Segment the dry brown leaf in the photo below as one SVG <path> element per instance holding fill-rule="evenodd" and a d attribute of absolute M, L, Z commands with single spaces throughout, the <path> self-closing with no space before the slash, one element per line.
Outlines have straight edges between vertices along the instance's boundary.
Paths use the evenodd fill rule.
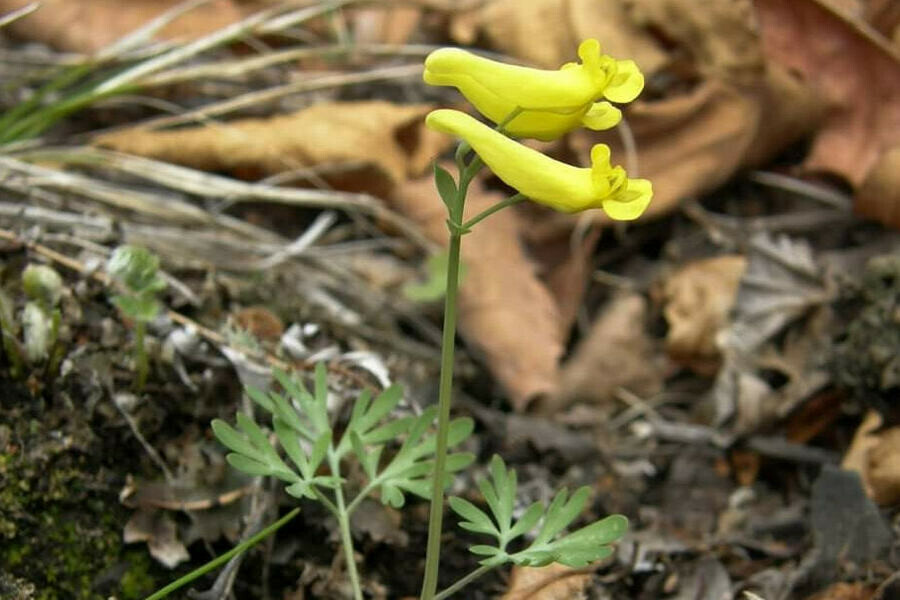
<path fill-rule="evenodd" d="M 8 29 L 20 37 L 45 43 L 61 50 L 90 53 L 98 50 L 143 26 L 166 11 L 179 4 L 181 0 L 82 0 L 42 0 L 40 8 L 28 16 L 11 23 Z M 197 38 L 237 21 L 266 4 L 264 0 L 213 0 L 183 14 L 163 28 L 158 35 L 161 40 L 181 40 Z M 0 0 L 0 14 L 28 5 L 31 0 Z"/>
<path fill-rule="evenodd" d="M 160 510 L 148 509 L 138 509 L 125 525 L 123 533 L 123 541 L 127 543 L 146 542 L 151 555 L 162 564 L 170 569 L 191 558 L 185 546 L 178 538 L 177 526 L 168 513 Z"/>
<path fill-rule="evenodd" d="M 558 362 L 562 354 L 564 341 L 559 311 L 552 295 L 536 275 L 534 265 L 524 252 L 520 242 L 520 222 L 514 210 L 504 210 L 481 223 L 463 238 L 462 258 L 467 270 L 460 292 L 459 305 L 459 329 L 471 348 L 481 354 L 490 370 L 506 391 L 514 408 L 522 412 L 535 398 L 555 395 L 558 385 Z M 392 199 L 396 209 L 419 224 L 430 239 L 442 244 L 447 244 L 446 212 L 430 177 L 424 177 L 398 188 Z M 484 191 L 477 180 L 470 189 L 466 210 L 467 217 L 471 217 L 502 199 L 501 194 Z"/>
<path fill-rule="evenodd" d="M 636 141 L 640 176 L 651 179 L 654 184 L 654 198 L 645 214 L 649 216 L 670 213 L 682 198 L 713 189 L 727 180 L 740 165 L 747 150 L 756 133 L 760 110 L 758 102 L 724 81 L 709 79 L 688 94 L 655 102 L 635 102 L 628 111 L 628 122 Z M 607 143 L 611 148 L 614 163 L 627 164 L 627 151 L 620 136 L 613 132 L 595 132 L 580 130 L 570 136 L 571 146 L 578 154 L 583 164 L 589 164 L 590 148 L 597 143 Z"/>
<path fill-rule="evenodd" d="M 721 78 L 734 82 L 755 85 L 763 71 L 763 63 L 757 37 L 751 0 L 709 0 L 700 4 L 693 0 L 630 0 L 635 19 L 647 26 L 662 31 L 669 42 L 687 51 L 697 72 L 706 77 Z"/>
<path fill-rule="evenodd" d="M 879 494 L 872 481 L 870 468 L 872 452 L 882 441 L 882 434 L 879 430 L 884 422 L 878 412 L 870 410 L 859 425 L 841 464 L 842 468 L 858 472 L 868 496 L 874 500 Z M 881 457 L 885 454 L 882 450 Z"/>
<path fill-rule="evenodd" d="M 433 107 L 426 105 L 398 105 L 381 101 L 321 103 L 289 115 L 260 119 L 243 119 L 220 125 L 188 128 L 171 131 L 124 130 L 100 136 L 94 141 L 98 145 L 204 170 L 249 172 L 256 175 L 266 175 L 305 167 L 348 164 L 352 167 L 349 172 L 342 172 L 339 179 L 327 179 L 334 187 L 384 196 L 399 183 L 424 171 L 433 157 L 449 145 L 449 138 L 424 128 L 424 117 Z"/>
<path fill-rule="evenodd" d="M 630 14 L 628 3 L 622 0 L 608 0 L 604 2 L 593 0 L 570 0 L 564 3 L 557 0 L 492 0 L 474 12 L 456 14 L 451 25 L 451 34 L 459 43 L 470 44 L 483 34 L 495 49 L 545 68 L 555 68 L 573 60 L 578 43 L 585 38 L 597 38 L 601 43 L 605 51 L 614 56 L 633 59 L 645 71 L 654 72 L 667 61 L 667 56 L 653 37 L 636 23 Z"/>
<path fill-rule="evenodd" d="M 613 299 L 596 320 L 587 336 L 576 349 L 572 357 L 563 367 L 561 376 L 560 395 L 547 401 L 547 410 L 552 411 L 578 400 L 601 402 L 611 399 L 617 388 L 624 387 L 642 396 L 658 392 L 661 387 L 662 373 L 657 361 L 653 343 L 645 332 L 645 323 L 647 316 L 647 301 L 639 294 L 628 294 Z"/>
<path fill-rule="evenodd" d="M 405 44 L 416 30 L 422 18 L 422 7 L 413 5 L 409 6 L 400 5 L 387 7 L 365 7 L 349 11 L 353 25 L 353 40 L 359 44 L 372 44 L 376 43 L 391 44 Z"/>
<path fill-rule="evenodd" d="M 711 375 L 717 371 L 721 357 L 715 336 L 727 325 L 727 317 L 736 299 L 738 287 L 746 266 L 746 258 L 738 255 L 729 255 L 691 262 L 669 277 L 663 286 L 664 313 L 668 326 L 666 345 L 669 355 L 703 374 Z"/>
<path fill-rule="evenodd" d="M 585 591 L 591 580 L 591 575 L 582 570 L 578 570 L 555 563 L 542 568 L 524 567 L 517 566 L 513 568 L 508 589 L 501 600 L 575 600 L 586 597 Z"/>
<path fill-rule="evenodd" d="M 834 11 L 814 0 L 783 2 L 779 0 L 756 0 L 765 52 L 770 59 L 795 72 L 829 103 L 829 112 L 813 143 L 804 163 L 807 169 L 832 173 L 842 177 L 857 188 L 866 182 L 886 152 L 900 145 L 900 51 L 890 45 L 860 19 L 853 19 Z M 900 192 L 895 186 L 882 201 L 892 203 L 894 213 L 900 201 Z"/>
<path fill-rule="evenodd" d="M 883 153 L 856 194 L 855 199 L 855 209 L 862 215 L 875 219 L 880 222 L 900 229 L 900 144 Z"/>
<path fill-rule="evenodd" d="M 807 598 L 807 600 L 869 600 L 873 597 L 876 587 L 862 583 L 836 583 L 821 591 Z"/>

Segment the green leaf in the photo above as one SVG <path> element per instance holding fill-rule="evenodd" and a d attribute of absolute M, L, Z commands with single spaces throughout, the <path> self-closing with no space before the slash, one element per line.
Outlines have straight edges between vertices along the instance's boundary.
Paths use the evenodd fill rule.
<path fill-rule="evenodd" d="M 214 419 L 211 424 L 214 434 L 221 443 L 234 452 L 261 461 L 265 461 L 265 456 L 250 444 L 245 437 L 240 434 L 223 420 L 219 419 Z"/>
<path fill-rule="evenodd" d="M 365 443 L 375 445 L 398 439 L 404 434 L 408 432 L 415 419 L 414 417 L 404 417 L 387 423 L 366 433 L 363 437 Z"/>
<path fill-rule="evenodd" d="M 317 499 L 316 494 L 314 493 L 312 485 L 307 481 L 300 481 L 287 486 L 285 489 L 288 494 L 297 498 Z"/>
<path fill-rule="evenodd" d="M 501 549 L 492 546 L 484 545 L 474 545 L 469 547 L 469 551 L 476 555 L 491 556 L 495 556 L 503 552 Z"/>
<path fill-rule="evenodd" d="M 264 476 L 274 474 L 268 464 L 254 460 L 242 454 L 234 453 L 230 453 L 225 457 L 229 464 L 236 469 L 253 476 Z"/>
<path fill-rule="evenodd" d="M 590 489 L 587 485 L 578 489 L 567 501 L 568 491 L 564 489 L 558 492 L 547 511 L 544 523 L 535 540 L 535 545 L 547 542 L 570 524 L 582 511 L 590 494 Z"/>
<path fill-rule="evenodd" d="M 526 509 L 525 513 L 518 520 L 508 533 L 508 542 L 533 530 L 543 515 L 544 511 L 543 503 L 539 502 L 535 502 Z"/>
<path fill-rule="evenodd" d="M 278 440 L 287 455 L 298 468 L 304 480 L 308 480 L 313 477 L 315 469 L 311 467 L 305 451 L 302 447 L 296 433 L 291 429 L 281 419 L 275 418 L 273 423 Z"/>
<path fill-rule="evenodd" d="M 550 542 L 538 543 L 537 540 L 528 548 L 511 556 L 510 560 L 520 566 L 543 566 L 553 561 L 575 568 L 579 568 L 608 556 L 613 552 L 609 545 L 622 537 L 627 530 L 629 520 L 621 515 L 612 515 L 600 521 L 595 522 L 567 535 Z"/>
<path fill-rule="evenodd" d="M 244 390 L 247 395 L 255 402 L 268 412 L 273 414 L 275 410 L 271 399 L 261 390 L 252 386 L 245 386 Z"/>
<path fill-rule="evenodd" d="M 448 501 L 450 506 L 464 521 L 460 522 L 459 526 L 470 531 L 481 533 L 499 538 L 500 533 L 487 514 L 482 511 L 470 502 L 462 498 L 456 497 L 450 497 Z"/>
<path fill-rule="evenodd" d="M 411 301 L 425 303 L 440 300 L 445 295 L 449 264 L 449 255 L 446 249 L 431 255 L 426 259 L 425 268 L 425 281 L 408 283 L 403 287 L 403 295 Z M 467 272 L 467 266 L 462 262 L 459 267 L 458 283 L 461 285 Z"/>
<path fill-rule="evenodd" d="M 324 459 L 331 443 L 331 431 L 326 429 L 315 442 L 311 451 L 309 459 L 310 467 L 313 473 L 317 469 Z"/>
<path fill-rule="evenodd" d="M 451 174 L 445 169 L 435 162 L 434 165 L 434 176 L 436 187 L 443 202 L 449 211 L 457 202 L 457 186 Z"/>

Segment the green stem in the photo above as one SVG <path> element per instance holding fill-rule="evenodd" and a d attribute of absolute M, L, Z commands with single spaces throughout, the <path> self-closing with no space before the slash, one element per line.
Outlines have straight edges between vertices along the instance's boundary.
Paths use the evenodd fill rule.
<path fill-rule="evenodd" d="M 135 349 L 136 373 L 135 390 L 140 393 L 143 389 L 148 375 L 148 361 L 145 344 L 146 323 L 142 320 L 137 320 L 135 326 Z"/>
<path fill-rule="evenodd" d="M 451 229 L 447 275 L 442 345 L 437 442 L 435 460 L 429 522 L 425 572 L 421 596 L 421 600 L 433 600 L 436 591 L 439 564 L 444 500 L 444 477 L 447 448 L 448 427 L 450 411 L 455 347 L 455 336 L 457 316 L 457 301 L 461 238 L 461 234 L 456 230 Z M 465 194 L 461 177 L 458 199 L 459 206 L 464 202 Z M 462 217 L 461 205 L 457 215 L 451 215 L 451 221 Z"/>
<path fill-rule="evenodd" d="M 449 208 L 449 227 L 450 233 L 441 358 L 441 367 L 438 404 L 438 426 L 430 508 L 425 570 L 420 600 L 434 600 L 437 589 L 444 504 L 444 484 L 446 468 L 447 445 L 451 403 L 457 317 L 457 303 L 460 261 L 461 238 L 465 228 L 461 227 L 469 184 L 484 165 L 477 153 L 467 167 L 464 162 L 468 144 L 463 141 L 457 149 L 456 159 L 460 172 L 455 202 Z M 521 113 L 522 109 L 517 107 L 497 127 L 498 131 L 503 131 L 505 126 Z"/>
<path fill-rule="evenodd" d="M 245 541 L 239 544 L 229 551 L 173 582 L 149 596 L 144 600 L 158 600 L 164 598 L 174 591 L 180 588 L 231 559 L 234 556 L 243 552 L 276 531 L 300 513 L 300 508 L 295 508 L 280 519 Z"/>
<path fill-rule="evenodd" d="M 461 579 L 435 596 L 433 600 L 442 600 L 449 597 L 467 585 L 490 571 L 495 567 L 491 566 L 484 566 L 484 565 L 471 572 Z"/>
<path fill-rule="evenodd" d="M 525 200 L 526 198 L 523 194 L 517 193 L 490 207 L 464 223 L 462 224 L 463 229 L 469 229 L 478 223 L 495 213 L 505 208 L 519 203 Z"/>
<path fill-rule="evenodd" d="M 342 486 L 339 484 L 335 486 L 335 508 L 334 513 L 338 521 L 342 545 L 348 574 L 353 591 L 354 600 L 363 600 L 363 596 L 354 555 L 354 550 L 350 527 L 349 512 L 346 507 Z M 337 458 L 332 455 L 329 459 L 332 474 L 338 475 L 340 467 Z"/>

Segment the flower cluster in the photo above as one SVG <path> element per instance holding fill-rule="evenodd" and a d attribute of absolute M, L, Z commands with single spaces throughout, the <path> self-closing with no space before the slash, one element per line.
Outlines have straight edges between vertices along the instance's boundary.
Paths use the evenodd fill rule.
<path fill-rule="evenodd" d="M 637 97 L 643 87 L 643 77 L 633 61 L 619 61 L 601 53 L 599 42 L 589 38 L 578 47 L 579 63 L 569 63 L 557 70 L 542 70 L 495 62 L 460 49 L 446 48 L 431 53 L 425 63 L 425 83 L 456 87 L 485 117 L 502 126 L 502 132 L 489 127 L 460 111 L 441 109 L 428 114 L 426 125 L 433 129 L 464 139 L 499 178 L 532 200 L 563 212 L 576 212 L 600 207 L 614 220 L 631 220 L 641 215 L 652 198 L 652 185 L 645 179 L 628 179 L 623 168 L 610 165 L 610 147 L 599 143 L 591 149 L 591 168 L 578 168 L 550 158 L 515 141 L 508 136 L 553 140 L 578 127 L 600 130 L 615 126 L 621 119 L 621 112 L 608 101 L 626 103 Z"/>

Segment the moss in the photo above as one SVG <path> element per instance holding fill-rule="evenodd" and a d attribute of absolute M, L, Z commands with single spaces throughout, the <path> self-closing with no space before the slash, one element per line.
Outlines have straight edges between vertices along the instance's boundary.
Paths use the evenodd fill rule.
<path fill-rule="evenodd" d="M 128 553 L 127 558 L 129 568 L 122 577 L 120 583 L 119 597 L 123 600 L 136 600 L 144 597 L 154 590 L 157 584 L 155 580 L 150 573 L 151 567 L 150 561 L 146 553 L 133 551 Z"/>
<path fill-rule="evenodd" d="M 114 491 L 97 491 L 110 489 L 108 475 L 98 460 L 104 453 L 96 436 L 76 409 L 63 415 L 65 409 L 44 413 L 44 419 L 34 419 L 34 414 L 46 410 L 40 403 L 20 397 L 14 403 L 4 406 L 0 399 L 0 421 L 10 426 L 0 438 L 0 545 L 0 583 L 21 581 L 30 584 L 30 597 L 11 592 L 0 593 L 0 598 L 32 598 L 40 600 L 91 600 L 115 594 L 121 600 L 140 597 L 153 589 L 152 566 L 143 552 L 125 550 L 121 532 L 130 512 L 119 504 Z M 14 385 L 0 380 L 0 398 Z"/>

